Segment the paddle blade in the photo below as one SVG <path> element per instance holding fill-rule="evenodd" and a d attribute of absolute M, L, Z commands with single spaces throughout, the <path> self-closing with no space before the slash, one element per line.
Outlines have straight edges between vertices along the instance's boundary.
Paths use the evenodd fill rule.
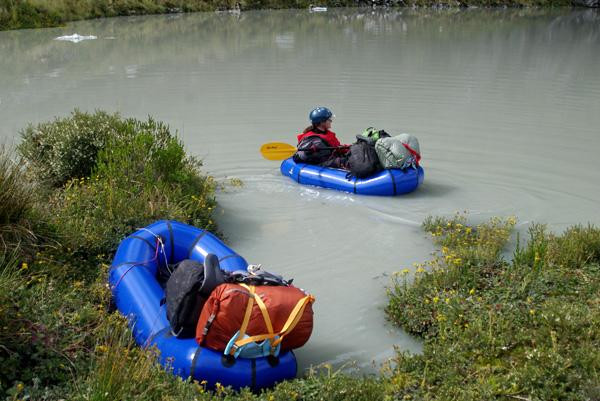
<path fill-rule="evenodd" d="M 283 160 L 288 158 L 292 156 L 296 151 L 296 147 L 286 143 L 276 142 L 268 143 L 262 145 L 260 149 L 261 154 L 265 159 L 272 160 Z"/>

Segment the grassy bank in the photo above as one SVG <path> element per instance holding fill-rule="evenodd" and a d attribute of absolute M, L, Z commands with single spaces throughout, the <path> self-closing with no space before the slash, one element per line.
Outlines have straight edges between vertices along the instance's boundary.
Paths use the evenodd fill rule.
<path fill-rule="evenodd" d="M 69 21 L 120 16 L 173 13 L 233 9 L 239 6 L 242 10 L 261 9 L 306 8 L 311 4 L 324 5 L 334 7 L 370 6 L 374 4 L 379 5 L 406 7 L 418 6 L 423 7 L 439 6 L 460 7 L 474 6 L 483 7 L 496 7 L 500 6 L 519 7 L 530 7 L 535 6 L 546 7 L 569 6 L 573 4 L 572 0 L 378 0 L 374 2 L 366 0 L 324 0 L 320 1 L 298 0 L 114 0 L 0 0 L 0 30 L 52 27 L 63 25 Z"/>
<path fill-rule="evenodd" d="M 90 114 L 75 111 L 71 116 L 24 129 L 17 154 L 3 149 L 0 153 L 0 313 L 0 399 L 26 400 L 315 400 L 600 400 L 600 229 L 575 226 L 557 236 L 546 231 L 543 226 L 533 225 L 527 238 L 507 261 L 502 255 L 516 220 L 496 219 L 470 226 L 464 216 L 426 219 L 423 226 L 440 249 L 432 260 L 397 273 L 388 287 L 389 302 L 385 312 L 390 320 L 424 340 L 423 355 L 411 355 L 399 351 L 377 376 L 353 376 L 322 367 L 303 378 L 286 382 L 260 394 L 217 387 L 217 392 L 208 392 L 204 383 L 183 381 L 160 368 L 153 352 L 135 346 L 123 317 L 111 311 L 107 279 L 108 264 L 120 238 L 137 228 L 157 219 L 172 218 L 213 230 L 214 181 L 201 172 L 201 162 L 186 154 L 179 140 L 160 121 L 127 119 L 101 112 Z"/>
<path fill-rule="evenodd" d="M 474 227 L 467 225 L 464 216 L 450 219 L 436 218 L 425 221 L 424 226 L 441 250 L 432 261 L 418 266 L 414 282 L 408 283 L 400 273 L 389 292 L 390 301 L 387 310 L 389 318 L 410 332 L 423 337 L 425 341 L 424 354 L 417 358 L 402 356 L 394 374 L 415 399 L 458 399 L 481 400 L 497 399 L 546 400 L 600 400 L 600 293 L 600 229 L 576 226 L 559 235 L 548 233 L 542 225 L 532 225 L 527 244 L 517 248 L 511 261 L 502 260 L 500 253 L 515 223 L 514 219 L 495 219 Z"/>

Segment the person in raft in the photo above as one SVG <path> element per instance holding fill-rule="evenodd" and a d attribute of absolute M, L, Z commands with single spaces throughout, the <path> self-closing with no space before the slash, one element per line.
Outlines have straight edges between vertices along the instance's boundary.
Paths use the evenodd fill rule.
<path fill-rule="evenodd" d="M 293 155 L 294 162 L 301 163 L 313 164 L 327 167 L 346 169 L 348 145 L 341 145 L 334 132 L 330 130 L 334 116 L 331 110 L 325 107 L 318 107 L 309 112 L 309 118 L 312 124 L 304 129 L 303 132 L 297 135 L 298 143 L 297 147 L 298 151 Z"/>

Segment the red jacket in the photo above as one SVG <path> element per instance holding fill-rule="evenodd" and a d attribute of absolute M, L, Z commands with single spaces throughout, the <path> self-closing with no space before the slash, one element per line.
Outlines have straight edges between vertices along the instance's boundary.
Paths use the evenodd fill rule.
<path fill-rule="evenodd" d="M 341 146 L 341 145 L 334 132 L 328 131 L 323 134 L 312 131 L 308 131 L 310 132 L 302 133 L 298 134 L 297 138 L 299 143 L 305 138 L 311 136 L 317 136 L 324 140 L 329 146 L 333 147 L 337 147 Z"/>

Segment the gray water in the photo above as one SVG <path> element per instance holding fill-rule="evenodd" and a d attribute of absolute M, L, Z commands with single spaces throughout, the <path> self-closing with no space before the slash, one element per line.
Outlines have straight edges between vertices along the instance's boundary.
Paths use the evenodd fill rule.
<path fill-rule="evenodd" d="M 150 115 L 171 125 L 182 137 L 189 151 L 205 159 L 205 170 L 226 184 L 232 176 L 243 180 L 242 188 L 227 185 L 217 194 L 221 207 L 217 218 L 230 246 L 253 263 L 262 263 L 265 269 L 295 278 L 295 283 L 315 294 L 315 330 L 309 343 L 297 352 L 302 368 L 325 362 L 338 366 L 354 364 L 367 372 L 393 354 L 393 347 L 419 353 L 422 343 L 385 322 L 383 310 L 390 273 L 427 260 L 434 248 L 419 226 L 425 217 L 467 211 L 470 221 L 479 222 L 493 216 L 517 215 L 521 232 L 533 221 L 545 222 L 556 232 L 576 223 L 599 223 L 600 113 L 600 15 L 594 11 L 486 10 L 440 11 L 334 9 L 322 14 L 305 11 L 274 11 L 123 18 L 72 23 L 65 28 L 0 32 L 0 141 L 18 143 L 18 131 L 27 124 L 67 115 L 74 107 L 89 111 L 99 108 L 141 118 Z M 264 142 L 281 141 L 295 144 L 294 135 L 306 125 L 308 111 L 317 104 L 332 107 L 337 117 L 332 128 L 346 144 L 369 125 L 394 133 L 409 132 L 419 137 L 426 176 L 424 185 L 412 194 L 394 198 L 361 197 L 330 190 L 300 186 L 279 174 L 279 163 L 261 159 L 258 149 Z M 55 37 L 74 34 L 98 36 L 96 40 L 75 43 L 56 41 Z"/>

